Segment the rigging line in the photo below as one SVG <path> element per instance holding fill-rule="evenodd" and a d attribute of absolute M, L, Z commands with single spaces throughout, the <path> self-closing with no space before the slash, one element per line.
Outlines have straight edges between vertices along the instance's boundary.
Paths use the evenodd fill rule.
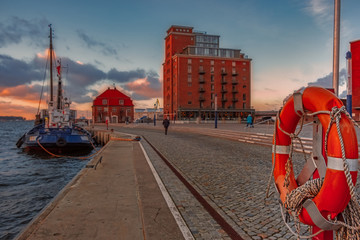
<path fill-rule="evenodd" d="M 44 84 L 46 76 L 47 67 L 49 58 L 49 56 L 47 56 L 45 69 L 44 74 L 42 87 L 38 106 L 37 114 L 39 114 L 40 107 L 41 103 L 42 96 L 43 94 Z"/>

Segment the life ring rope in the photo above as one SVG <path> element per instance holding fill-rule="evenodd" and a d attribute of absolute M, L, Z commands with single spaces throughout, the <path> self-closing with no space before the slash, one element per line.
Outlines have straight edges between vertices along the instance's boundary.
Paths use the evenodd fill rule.
<path fill-rule="evenodd" d="M 360 206 L 358 202 L 355 188 L 350 171 L 357 171 L 358 159 L 347 159 L 345 153 L 345 148 L 343 138 L 340 129 L 340 124 L 341 114 L 344 114 L 356 127 L 360 128 L 359 124 L 355 122 L 343 106 L 339 108 L 335 106 L 331 111 L 323 110 L 311 113 L 305 112 L 302 108 L 296 107 L 298 100 L 295 103 L 295 99 L 299 99 L 302 101 L 301 97 L 295 97 L 294 93 L 294 108 L 295 112 L 300 118 L 300 129 L 294 133 L 287 133 L 281 126 L 281 120 L 280 115 L 282 108 L 277 112 L 276 121 L 274 125 L 274 140 L 272 148 L 273 157 L 272 158 L 272 167 L 266 191 L 266 195 L 265 198 L 269 198 L 273 193 L 269 194 L 270 185 L 273 179 L 277 153 L 278 154 L 285 154 L 289 156 L 285 166 L 286 171 L 284 184 L 287 188 L 290 182 L 290 173 L 292 170 L 292 157 L 294 140 L 298 138 L 306 162 L 306 156 L 303 145 L 299 136 L 303 126 L 305 116 L 316 116 L 320 114 L 328 114 L 330 118 L 325 137 L 325 152 L 327 155 L 327 142 L 331 126 L 335 124 L 340 142 L 341 150 L 341 158 L 337 158 L 328 156 L 328 164 L 327 168 L 344 171 L 351 198 L 351 199 L 343 213 L 347 223 L 336 219 L 332 220 L 328 215 L 328 225 L 332 225 L 333 229 L 338 229 L 342 226 L 341 231 L 337 231 L 338 234 L 343 233 L 344 227 L 346 232 L 345 236 L 355 236 L 360 237 Z M 283 208 L 284 207 L 280 200 L 280 202 L 282 217 L 286 225 L 295 236 L 302 238 L 311 238 L 322 232 L 323 230 L 308 236 L 300 236 L 300 225 L 297 226 L 298 234 L 293 231 L 285 219 Z M 290 138 L 290 145 L 277 145 L 277 128 L 279 130 Z M 285 207 L 287 210 L 293 213 L 294 220 L 299 224 L 298 214 L 304 206 L 300 204 L 297 209 L 289 209 Z M 317 188 L 321 188 L 323 181 L 321 181 L 321 184 L 317 183 Z M 275 186 L 276 191 L 278 191 L 277 187 Z M 302 204 L 305 201 L 301 200 Z M 297 190 L 299 187 L 292 191 Z"/>

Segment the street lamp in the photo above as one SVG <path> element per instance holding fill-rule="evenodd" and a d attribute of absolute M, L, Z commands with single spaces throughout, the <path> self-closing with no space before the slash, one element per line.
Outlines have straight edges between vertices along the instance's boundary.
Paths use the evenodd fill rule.
<path fill-rule="evenodd" d="M 215 128 L 217 128 L 217 95 L 215 92 Z"/>

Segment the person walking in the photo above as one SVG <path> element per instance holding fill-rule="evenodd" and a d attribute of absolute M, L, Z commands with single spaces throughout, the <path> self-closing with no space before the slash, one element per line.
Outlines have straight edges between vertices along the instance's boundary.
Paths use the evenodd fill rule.
<path fill-rule="evenodd" d="M 169 117 L 166 117 L 163 121 L 163 125 L 165 129 L 165 135 L 167 135 L 168 128 L 170 124 Z"/>
<path fill-rule="evenodd" d="M 250 126 L 250 128 L 254 126 L 252 126 L 253 122 L 253 119 L 250 113 L 247 117 L 247 123 L 246 127 Z"/>

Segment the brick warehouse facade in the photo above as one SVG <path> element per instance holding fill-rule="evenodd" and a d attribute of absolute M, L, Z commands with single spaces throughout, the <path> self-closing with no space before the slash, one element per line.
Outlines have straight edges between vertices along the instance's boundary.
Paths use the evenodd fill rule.
<path fill-rule="evenodd" d="M 114 86 L 113 90 L 109 88 L 93 100 L 92 113 L 93 123 L 105 123 L 107 119 L 109 123 L 121 123 L 126 121 L 131 122 L 134 120 L 134 105 L 131 98 L 122 93 Z"/>
<path fill-rule="evenodd" d="M 350 42 L 351 62 L 351 72 L 352 92 L 352 114 L 353 118 L 357 121 L 360 121 L 360 40 Z"/>
<path fill-rule="evenodd" d="M 215 99 L 217 99 L 217 107 L 220 118 L 229 119 L 233 119 L 246 116 L 254 111 L 251 107 L 251 60 L 243 55 L 239 49 L 227 49 L 219 48 L 219 35 L 211 35 L 201 32 L 195 32 L 192 27 L 172 25 L 167 31 L 167 35 L 165 38 L 165 61 L 163 64 L 163 83 L 164 115 L 169 114 L 171 118 L 182 119 L 188 119 L 200 117 L 202 119 L 214 119 L 215 105 Z"/>

